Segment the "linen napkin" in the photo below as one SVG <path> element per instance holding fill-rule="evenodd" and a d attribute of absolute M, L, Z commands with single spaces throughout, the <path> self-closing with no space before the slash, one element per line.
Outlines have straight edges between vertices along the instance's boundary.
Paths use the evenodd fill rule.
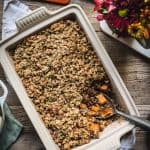
<path fill-rule="evenodd" d="M 21 132 L 23 127 L 21 123 L 15 119 L 6 103 L 4 105 L 5 116 L 6 115 L 4 126 L 0 135 L 0 150 L 6 150 L 16 141 L 19 136 Z"/>
<path fill-rule="evenodd" d="M 27 7 L 29 6 L 24 5 L 24 4 L 17 0 L 4 0 L 3 14 L 2 25 L 2 39 L 8 38 L 9 37 L 15 33 L 17 29 L 15 23 L 15 22 L 17 19 L 22 17 L 28 13 L 32 11 Z"/>
<path fill-rule="evenodd" d="M 16 29 L 15 20 L 23 16 L 31 11 L 29 8 L 18 0 L 4 0 L 4 9 L 3 18 L 2 33 L 3 37 L 8 37 L 16 32 Z M 133 146 L 135 142 L 135 130 L 133 130 L 133 131 L 126 135 L 121 139 L 121 146 L 120 150 L 132 150 L 133 148 Z M 13 13 L 13 18 L 11 14 Z"/>

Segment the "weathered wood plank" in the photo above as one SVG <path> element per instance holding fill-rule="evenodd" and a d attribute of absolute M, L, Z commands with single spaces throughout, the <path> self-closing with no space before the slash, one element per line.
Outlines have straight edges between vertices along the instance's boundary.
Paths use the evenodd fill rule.
<path fill-rule="evenodd" d="M 136 142 L 133 149 L 136 150 L 149 150 L 150 148 L 150 141 L 149 143 L 150 139 L 150 133 L 145 133 L 139 132 L 141 133 L 137 133 L 136 136 Z"/>
<path fill-rule="evenodd" d="M 150 68 L 149 61 L 140 55 L 124 45 L 109 37 L 100 31 L 99 24 L 95 18 L 95 14 L 93 13 L 93 9 L 94 5 L 91 3 L 87 3 L 86 0 L 72 0 L 72 2 L 80 5 L 84 10 L 98 35 L 105 47 L 118 70 L 125 83 L 136 103 L 140 113 L 143 118 L 149 117 L 150 113 L 150 99 L 149 101 L 150 94 L 149 89 L 150 91 Z M 0 65 L 0 79 L 4 81 L 8 87 L 9 93 L 7 101 L 12 111 L 15 116 L 24 126 L 24 130 L 20 137 L 17 141 L 11 148 L 11 150 L 25 150 L 29 149 L 34 150 L 40 150 L 44 149 L 44 148 L 33 127 L 25 112 L 20 103 L 16 95 L 11 87 L 7 81 Z M 137 137 L 136 145 L 135 146 L 135 150 L 150 150 L 149 140 L 150 142 L 150 133 L 142 130 L 138 128 L 136 137 Z M 47 3 L 34 0 L 30 1 L 31 0 L 21 0 L 26 4 L 32 9 L 36 9 L 37 7 L 44 6 L 48 8 L 49 10 L 53 11 L 63 6 Z M 2 11 L 2 1 L 0 1 L 0 29 L 1 29 Z M 1 30 L 0 31 L 1 36 Z"/>
<path fill-rule="evenodd" d="M 2 5 L 3 7 L 3 1 L 0 1 L 0 29 L 3 29 L 2 28 L 2 18 L 3 10 L 2 12 L 3 8 Z M 0 30 L 0 41 L 1 39 L 2 30 Z"/>
<path fill-rule="evenodd" d="M 43 150 L 45 149 L 37 134 L 35 132 L 33 133 L 25 133 L 23 132 L 16 142 L 11 146 L 10 150 Z"/>

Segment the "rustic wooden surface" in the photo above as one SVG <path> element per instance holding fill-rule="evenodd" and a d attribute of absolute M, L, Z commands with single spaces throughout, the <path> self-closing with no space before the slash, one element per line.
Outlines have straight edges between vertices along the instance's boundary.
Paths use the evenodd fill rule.
<path fill-rule="evenodd" d="M 118 70 L 120 74 L 132 96 L 135 102 L 142 117 L 146 118 L 150 117 L 150 61 L 132 50 L 101 32 L 98 23 L 94 17 L 93 10 L 94 5 L 91 3 L 85 1 L 87 0 L 72 0 L 71 3 L 75 3 L 80 5 L 84 10 L 96 31 L 100 39 L 104 45 L 107 51 Z M 12 111 L 17 119 L 24 125 L 24 129 L 21 135 L 17 141 L 10 149 L 13 150 L 43 150 L 44 148 L 41 142 L 32 125 L 27 116 L 16 95 L 11 87 L 7 81 L 1 66 L 0 67 L 0 79 L 4 81 L 9 89 L 9 93 L 7 101 Z M 136 136 L 137 140 L 134 149 L 137 150 L 150 150 L 150 132 L 142 131 L 144 130 L 137 129 Z M 35 9 L 41 6 L 44 6 L 53 11 L 54 10 L 59 8 L 63 6 L 37 1 L 23 0 L 23 2 L 31 8 L 29 9 Z M 0 18 L 2 18 L 2 10 L 3 6 L 2 1 L 0 1 Z M 1 21 L 0 26 L 1 27 Z M 0 32 L 1 35 L 1 29 Z"/>

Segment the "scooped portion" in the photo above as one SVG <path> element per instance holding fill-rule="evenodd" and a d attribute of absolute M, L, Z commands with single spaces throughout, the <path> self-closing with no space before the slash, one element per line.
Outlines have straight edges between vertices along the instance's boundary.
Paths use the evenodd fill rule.
<path fill-rule="evenodd" d="M 77 146 L 89 143 L 91 139 L 98 138 L 100 133 L 106 126 L 112 122 L 112 119 L 102 121 L 96 120 L 95 115 L 99 113 L 106 115 L 111 110 L 106 110 L 108 106 L 107 101 L 100 93 L 102 91 L 112 95 L 112 91 L 110 83 L 101 63 L 87 38 L 84 32 L 79 25 L 78 22 L 68 19 L 64 19 L 50 25 L 37 33 L 26 38 L 19 44 L 17 46 L 12 57 L 14 61 L 15 68 L 23 83 L 30 98 L 34 104 L 37 111 L 55 141 L 61 149 L 70 149 Z"/>

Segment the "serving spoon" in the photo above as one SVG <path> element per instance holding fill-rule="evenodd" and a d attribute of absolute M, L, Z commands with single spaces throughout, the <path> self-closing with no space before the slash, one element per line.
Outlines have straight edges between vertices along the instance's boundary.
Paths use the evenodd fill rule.
<path fill-rule="evenodd" d="M 0 134 L 2 131 L 2 129 L 4 125 L 5 119 L 4 105 L 8 92 L 7 88 L 4 83 L 0 80 L 0 86 L 3 91 L 3 93 L 0 97 Z"/>
<path fill-rule="evenodd" d="M 103 94 L 107 99 L 109 103 L 110 104 L 112 109 L 112 113 L 110 115 L 104 116 L 100 115 L 102 116 L 96 116 L 96 119 L 102 120 L 106 120 L 110 118 L 116 114 L 117 114 L 127 119 L 133 124 L 134 124 L 139 127 L 146 130 L 150 130 L 150 121 L 137 116 L 127 114 L 117 109 L 115 105 L 113 103 L 113 99 L 112 99 L 108 96 L 105 94 Z"/>

